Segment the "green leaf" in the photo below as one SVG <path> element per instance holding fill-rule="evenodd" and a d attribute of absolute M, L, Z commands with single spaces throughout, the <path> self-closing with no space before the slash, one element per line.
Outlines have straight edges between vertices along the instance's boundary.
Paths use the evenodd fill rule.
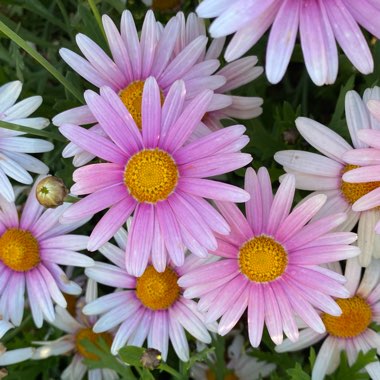
<path fill-rule="evenodd" d="M 191 356 L 189 361 L 185 363 L 184 368 L 187 373 L 193 365 L 197 362 L 201 362 L 206 360 L 206 359 L 211 353 L 215 351 L 215 348 L 213 347 L 211 348 L 206 348 L 199 352 L 197 352 L 193 355 Z"/>
<path fill-rule="evenodd" d="M 304 371 L 299 363 L 296 363 L 295 368 L 289 369 L 286 371 L 289 375 L 291 379 L 292 380 L 310 380 L 310 375 L 309 375 Z"/>
<path fill-rule="evenodd" d="M 52 65 L 39 53 L 35 49 L 16 33 L 9 28 L 4 22 L 0 21 L 0 31 L 19 46 L 42 66 L 52 75 L 71 93 L 82 103 L 84 103 L 83 96 L 77 89 L 73 84 L 73 83 L 69 81 Z"/>
<path fill-rule="evenodd" d="M 119 350 L 119 355 L 124 362 L 137 367 L 142 367 L 140 360 L 145 350 L 145 349 L 141 347 L 132 346 L 128 346 Z"/>

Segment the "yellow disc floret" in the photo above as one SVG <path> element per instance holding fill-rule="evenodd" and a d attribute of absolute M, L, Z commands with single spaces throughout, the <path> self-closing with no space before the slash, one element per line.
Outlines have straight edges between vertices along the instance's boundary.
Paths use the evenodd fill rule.
<path fill-rule="evenodd" d="M 126 107 L 140 130 L 142 129 L 142 99 L 144 86 L 145 82 L 143 81 L 137 81 L 130 83 L 127 87 L 119 91 L 119 96 L 123 103 Z M 161 104 L 163 104 L 164 98 L 163 94 L 164 93 L 160 92 Z"/>
<path fill-rule="evenodd" d="M 174 270 L 168 267 L 166 268 L 164 272 L 157 272 L 153 266 L 148 266 L 142 276 L 137 279 L 136 290 L 136 295 L 145 306 L 153 310 L 160 310 L 167 309 L 180 297 L 180 288 L 177 283 L 178 276 Z"/>
<path fill-rule="evenodd" d="M 39 243 L 30 232 L 16 228 L 12 228 L 5 231 L 0 238 L 0 260 L 12 270 L 20 272 L 26 272 L 36 267 L 40 262 Z"/>
<path fill-rule="evenodd" d="M 354 203 L 359 199 L 370 192 L 376 189 L 380 186 L 380 181 L 373 182 L 357 183 L 352 183 L 346 182 L 342 180 L 341 185 L 341 192 L 346 201 L 350 204 Z M 342 171 L 342 175 L 351 170 L 359 168 L 359 166 L 353 165 L 346 165 Z"/>
<path fill-rule="evenodd" d="M 364 299 L 359 296 L 355 296 L 348 299 L 336 299 L 336 301 L 342 310 L 342 315 L 337 317 L 324 313 L 321 316 L 327 331 L 330 335 L 341 338 L 352 338 L 357 336 L 364 332 L 372 321 L 372 312 L 370 306 Z"/>
<path fill-rule="evenodd" d="M 273 281 L 284 273 L 288 263 L 288 257 L 286 252 L 282 245 L 269 236 L 262 235 L 253 238 L 244 243 L 239 250 L 239 264 L 240 270 L 246 277 L 252 281 L 261 283 Z"/>
<path fill-rule="evenodd" d="M 76 334 L 75 339 L 75 345 L 77 352 L 87 359 L 98 361 L 99 357 L 93 353 L 88 351 L 82 342 L 86 340 L 99 347 L 99 338 L 102 338 L 106 342 L 109 347 L 111 347 L 112 341 L 113 339 L 110 333 L 97 333 L 93 332 L 91 328 L 83 328 Z"/>
<path fill-rule="evenodd" d="M 137 201 L 142 202 L 155 203 L 159 201 L 167 199 L 169 195 L 173 192 L 177 184 L 179 175 L 176 163 L 169 154 L 159 149 L 144 150 L 137 153 L 131 157 L 127 163 L 124 174 L 124 181 L 130 193 Z"/>

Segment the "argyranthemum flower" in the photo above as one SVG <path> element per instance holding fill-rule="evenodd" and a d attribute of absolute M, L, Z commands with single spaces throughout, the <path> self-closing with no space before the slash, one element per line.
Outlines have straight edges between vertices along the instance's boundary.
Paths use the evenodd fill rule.
<path fill-rule="evenodd" d="M 6 366 L 17 363 L 27 360 L 31 358 L 34 352 L 34 349 L 29 347 L 25 348 L 11 350 L 7 350 L 5 346 L 1 343 L 0 344 L 0 366 Z"/>
<path fill-rule="evenodd" d="M 36 351 L 33 356 L 34 360 L 44 359 L 51 356 L 56 356 L 74 353 L 73 358 L 69 366 L 65 369 L 61 375 L 61 380 L 72 380 L 70 379 L 80 380 L 88 373 L 88 379 L 109 380 L 113 380 L 119 378 L 116 372 L 110 369 L 90 369 L 83 363 L 83 359 L 99 360 L 97 355 L 88 351 L 83 344 L 83 340 L 87 340 L 96 345 L 99 338 L 103 339 L 106 343 L 110 345 L 114 336 L 109 333 L 104 333 L 98 334 L 93 332 L 92 328 L 97 319 L 96 317 L 87 317 L 80 313 L 75 319 L 68 310 L 56 305 L 56 319 L 51 323 L 56 327 L 67 333 L 67 334 L 54 341 L 42 341 L 34 343 L 41 345 Z M 93 301 L 97 298 L 97 285 L 95 281 L 88 279 L 85 298 L 77 301 L 82 309 L 87 304 Z"/>
<path fill-rule="evenodd" d="M 216 75 L 222 75 L 227 82 L 219 88 L 215 89 L 215 93 L 229 98 L 229 104 L 222 108 L 220 103 L 218 109 L 208 111 L 202 121 L 209 128 L 213 130 L 222 128 L 220 120 L 228 118 L 247 119 L 251 119 L 258 116 L 262 113 L 262 107 L 263 99 L 259 97 L 254 97 L 230 95 L 231 91 L 251 82 L 263 73 L 263 68 L 256 66 L 258 60 L 256 56 L 248 56 L 230 63 L 226 65 L 221 69 L 215 72 Z M 180 12 L 176 16 L 180 27 L 180 31 L 175 50 L 178 53 L 194 40 L 200 36 L 206 36 L 204 21 L 191 12 L 185 20 L 184 13 Z M 202 60 L 209 62 L 214 61 L 216 66 L 225 44 L 225 38 L 213 39 L 210 45 L 202 56 Z"/>
<path fill-rule="evenodd" d="M 226 78 L 221 75 L 213 75 L 220 65 L 218 59 L 205 59 L 207 39 L 205 35 L 201 34 L 194 38 L 189 39 L 187 44 L 182 44 L 183 34 L 179 28 L 183 27 L 175 16 L 164 27 L 156 21 L 152 11 L 147 12 L 139 39 L 133 17 L 127 9 L 122 15 L 120 32 L 108 16 L 103 15 L 103 24 L 112 56 L 112 60 L 94 41 L 82 34 L 78 34 L 76 38 L 79 47 L 85 58 L 65 48 L 60 50 L 61 57 L 81 76 L 97 87 L 108 86 L 116 92 L 140 129 L 142 128 L 141 113 L 142 94 L 145 80 L 152 75 L 156 80 L 160 89 L 161 102 L 166 97 L 171 86 L 176 80 L 184 80 L 187 94 L 183 100 L 187 103 L 205 89 L 217 90 L 226 84 Z M 60 126 L 65 123 L 72 123 L 78 125 L 96 123 L 97 119 L 86 105 L 63 112 L 53 119 L 54 124 Z M 74 165 L 81 166 L 95 157 L 74 144 L 69 144 L 63 152 L 64 157 L 74 156 Z M 232 97 L 215 94 L 206 111 L 218 110 L 230 106 L 232 102 Z M 101 128 L 96 124 L 92 129 L 101 134 Z M 207 127 L 200 125 L 200 132 Z M 227 86 L 223 92 L 228 90 Z"/>
<path fill-rule="evenodd" d="M 293 341 L 298 340 L 298 330 L 294 318 L 296 314 L 309 326 L 321 334 L 326 330 L 315 308 L 320 309 L 333 315 L 340 315 L 341 310 L 331 297 L 348 297 L 348 292 L 342 285 L 345 281 L 344 277 L 318 265 L 358 255 L 360 249 L 349 244 L 356 240 L 356 233 L 335 233 L 329 232 L 346 220 L 345 213 L 335 214 L 313 223 L 307 224 L 323 205 L 326 199 L 325 195 L 314 196 L 290 212 L 295 190 L 295 180 L 293 175 L 286 175 L 274 197 L 268 172 L 263 167 L 257 173 L 252 169 L 247 170 L 245 180 L 245 188 L 252 196 L 246 204 L 247 220 L 235 204 L 228 202 L 217 202 L 217 206 L 231 227 L 231 235 L 218 237 L 218 248 L 210 253 L 222 257 L 219 261 L 204 265 L 183 275 L 177 283 L 185 288 L 184 297 L 200 298 L 199 309 L 207 312 L 205 320 L 208 323 L 220 319 L 218 330 L 219 335 L 225 335 L 234 327 L 248 306 L 248 329 L 250 342 L 255 348 L 260 344 L 265 323 L 273 341 L 277 344 L 282 342 L 284 332 Z"/>
<path fill-rule="evenodd" d="M 297 35 L 298 29 L 306 66 L 310 76 L 314 83 L 318 85 L 334 83 L 338 72 L 338 53 L 335 39 L 345 54 L 355 67 L 364 75 L 373 72 L 373 60 L 367 42 L 360 29 L 358 23 L 380 39 L 378 20 L 380 16 L 380 7 L 373 2 L 365 0 L 360 2 L 353 0 L 327 1 L 292 0 L 270 0 L 266 1 L 244 0 L 232 2 L 228 0 L 204 0 L 197 8 L 198 15 L 204 18 L 217 17 L 210 27 L 210 34 L 215 38 L 235 33 L 226 50 L 225 57 L 228 62 L 240 57 L 252 48 L 271 25 L 266 57 L 266 73 L 270 83 L 278 83 L 282 78 L 289 63 Z"/>
<path fill-rule="evenodd" d="M 47 141 L 40 139 L 25 137 L 20 137 L 26 133 L 0 128 L 0 193 L 8 202 L 12 202 L 16 199 L 13 188 L 8 177 L 24 184 L 30 184 L 34 181 L 28 172 L 43 174 L 48 173 L 49 169 L 44 163 L 27 153 L 40 153 L 49 151 L 53 149 L 54 145 Z M 50 123 L 47 119 L 39 117 L 28 117 L 42 104 L 42 98 L 39 96 L 33 96 L 16 103 L 22 89 L 22 83 L 18 81 L 14 81 L 0 86 L 0 121 L 16 124 L 36 129 L 43 129 Z"/>
<path fill-rule="evenodd" d="M 30 193 L 20 216 L 14 203 L 8 202 L 0 195 L 0 313 L 5 321 L 10 321 L 17 326 L 21 323 L 24 311 L 24 294 L 27 289 L 29 304 L 36 327 L 41 327 L 45 317 L 51 323 L 55 317 L 53 301 L 62 307 L 66 307 L 66 301 L 62 293 L 75 294 L 80 293 L 80 287 L 68 279 L 58 264 L 85 267 L 93 264 L 93 259 L 75 251 L 85 249 L 89 237 L 69 234 L 87 221 L 83 220 L 70 224 L 62 225 L 57 221 L 70 204 L 65 204 L 55 209 L 45 210 L 38 202 L 35 195 L 36 185 L 34 185 Z"/>
<path fill-rule="evenodd" d="M 96 262 L 95 266 L 86 269 L 85 274 L 99 283 L 118 288 L 118 291 L 101 297 L 85 306 L 83 312 L 88 315 L 101 315 L 92 330 L 97 333 L 103 333 L 117 327 L 117 331 L 111 347 L 111 352 L 116 355 L 120 348 L 126 345 L 141 346 L 147 338 L 147 347 L 158 349 L 162 354 L 163 359 L 166 360 L 170 340 L 176 353 L 181 360 L 185 361 L 189 360 L 189 348 L 185 330 L 197 339 L 206 343 L 210 343 L 211 339 L 203 320 L 203 314 L 198 311 L 196 303 L 183 297 L 183 290 L 177 283 L 178 278 L 186 273 L 190 268 L 198 265 L 199 259 L 194 256 L 187 257 L 183 266 L 175 267 L 169 262 L 162 272 L 158 272 L 150 264 L 139 277 L 130 276 L 125 269 L 124 250 L 131 235 L 127 238 L 125 229 L 121 229 L 115 236 L 121 248 L 109 243 L 100 248 L 100 252 L 110 260 L 114 265 L 100 262 Z"/>
<path fill-rule="evenodd" d="M 204 179 L 238 169 L 253 160 L 249 154 L 240 153 L 240 149 L 248 143 L 248 137 L 243 135 L 245 127 L 237 125 L 217 131 L 184 146 L 187 140 L 203 116 L 212 98 L 212 92 L 207 90 L 198 95 L 187 107 L 183 106 L 186 92 L 183 81 L 178 81 L 172 86 L 161 109 L 160 89 L 152 76 L 145 83 L 142 105 L 143 125 L 141 134 L 133 119 L 116 94 L 109 87 L 102 87 L 100 96 L 89 90 L 85 94 L 88 105 L 111 140 L 80 127 L 69 124 L 63 125 L 60 129 L 65 136 L 79 146 L 107 162 L 85 166 L 76 170 L 73 175 L 75 183 L 71 190 L 76 195 L 90 194 L 71 206 L 64 214 L 62 221 L 74 221 L 94 214 L 106 208 L 110 208 L 91 233 L 88 249 L 93 252 L 110 239 L 134 212 L 131 230 L 126 251 L 126 263 L 129 273 L 138 276 L 142 275 L 150 258 L 157 271 L 164 271 L 166 267 L 166 249 L 174 265 L 183 265 L 185 246 L 198 256 L 207 256 L 207 249 L 216 250 L 215 233 L 228 234 L 229 228 L 226 222 L 204 198 L 243 202 L 250 198 L 245 191 L 231 185 Z"/>
<path fill-rule="evenodd" d="M 244 338 L 240 334 L 235 336 L 232 342 L 227 349 L 228 360 L 227 365 L 228 373 L 225 377 L 226 380 L 258 380 L 268 376 L 277 367 L 273 364 L 269 363 L 260 360 L 248 354 L 253 350 L 244 350 Z M 213 351 L 207 358 L 207 363 L 196 362 L 191 369 L 191 377 L 195 380 L 205 380 L 216 379 L 216 364 L 215 366 L 216 356 Z M 199 344 L 199 348 L 203 350 L 206 346 Z"/>
<path fill-rule="evenodd" d="M 326 332 L 318 333 L 304 326 L 300 333 L 299 341 L 295 342 L 285 340 L 281 345 L 276 347 L 276 352 L 296 351 L 313 345 L 323 339 L 325 339 L 318 353 L 312 372 L 312 380 L 323 380 L 327 374 L 333 373 L 337 368 L 340 362 L 340 351 L 346 351 L 350 367 L 354 364 L 360 351 L 366 352 L 373 348 L 379 348 L 380 335 L 369 326 L 373 322 L 380 323 L 380 287 L 379 283 L 380 265 L 380 260 L 374 260 L 366 270 L 361 281 L 361 267 L 355 258 L 347 261 L 345 272 L 347 280 L 346 286 L 350 293 L 350 298 L 336 300 L 342 311 L 342 316 L 334 316 L 322 312 L 321 317 L 326 327 Z M 366 370 L 373 380 L 380 380 L 380 362 L 376 361 L 365 366 Z"/>
<path fill-rule="evenodd" d="M 365 129 L 358 131 L 358 137 L 361 142 L 360 149 L 346 152 L 343 157 L 354 169 L 348 172 L 343 175 L 343 179 L 351 186 L 365 189 L 365 193 L 352 206 L 353 210 L 360 212 L 368 212 L 368 210 L 375 210 L 371 226 L 376 222 L 375 231 L 380 235 L 380 214 L 379 210 L 380 202 L 380 177 L 379 173 L 380 141 L 380 89 L 378 89 L 378 96 L 374 99 L 368 101 L 368 107 L 375 119 L 371 117 L 372 129 Z M 380 236 L 376 234 L 374 248 L 374 257 L 379 258 Z M 366 124 L 364 128 L 368 127 Z"/>
<path fill-rule="evenodd" d="M 358 148 L 367 147 L 365 143 L 359 140 L 358 135 L 363 128 L 378 128 L 377 123 L 370 115 L 365 106 L 366 102 L 370 99 L 380 99 L 380 87 L 366 90 L 362 99 L 355 91 L 350 91 L 346 94 L 345 103 L 346 121 L 354 148 L 339 135 L 330 129 L 313 120 L 302 117 L 296 120 L 297 129 L 307 142 L 324 155 L 294 150 L 281 151 L 275 154 L 274 159 L 283 166 L 286 171 L 295 175 L 296 179 L 296 188 L 304 190 L 314 190 L 327 195 L 328 200 L 317 216 L 319 218 L 337 212 L 346 212 L 348 216 L 347 222 L 339 228 L 350 232 L 359 220 L 358 233 L 358 244 L 362 252 L 359 258 L 359 262 L 363 266 L 369 265 L 372 256 L 379 259 L 380 251 L 376 247 L 380 246 L 380 238 L 375 235 L 375 225 L 380 216 L 380 212 L 374 207 L 370 207 L 360 210 L 354 206 L 372 190 L 377 187 L 377 183 L 355 184 L 347 182 L 346 176 L 358 166 L 352 165 L 345 155 L 356 152 Z"/>

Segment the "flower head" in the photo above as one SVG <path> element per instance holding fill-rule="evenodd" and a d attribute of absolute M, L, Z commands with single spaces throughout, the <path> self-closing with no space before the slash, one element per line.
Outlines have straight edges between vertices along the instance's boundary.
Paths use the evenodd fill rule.
<path fill-rule="evenodd" d="M 217 202 L 218 208 L 231 226 L 231 235 L 218 237 L 218 248 L 212 253 L 222 258 L 218 261 L 204 265 L 185 274 L 179 279 L 178 284 L 186 288 L 183 296 L 193 298 L 200 298 L 199 305 L 200 310 L 207 311 L 205 322 L 211 322 L 220 318 L 218 333 L 224 336 L 234 327 L 248 306 L 248 331 L 251 344 L 256 347 L 261 343 L 264 322 L 273 341 L 277 344 L 281 343 L 284 332 L 293 341 L 298 340 L 298 330 L 293 316 L 297 315 L 316 331 L 323 333 L 325 328 L 316 308 L 334 315 L 340 315 L 341 311 L 338 305 L 333 301 L 332 296 L 347 297 L 349 292 L 341 285 L 345 282 L 345 278 L 318 265 L 358 255 L 359 249 L 348 244 L 356 240 L 356 235 L 352 233 L 335 233 L 329 232 L 346 220 L 345 214 L 341 213 L 326 217 L 316 222 L 307 224 L 323 205 L 326 199 L 326 195 L 318 195 L 310 198 L 290 212 L 295 189 L 295 180 L 293 175 L 287 174 L 274 197 L 268 172 L 262 167 L 257 173 L 252 169 L 247 170 L 245 180 L 245 188 L 252 196 L 246 204 L 247 220 L 235 204 L 227 202 Z"/>
<path fill-rule="evenodd" d="M 364 142 L 360 141 L 358 136 L 362 133 L 361 129 L 365 128 L 378 129 L 378 123 L 367 111 L 365 104 L 369 99 L 380 99 L 380 87 L 366 90 L 362 99 L 355 91 L 350 91 L 346 94 L 345 103 L 345 110 L 348 130 L 354 147 L 339 135 L 330 129 L 313 120 L 302 117 L 296 120 L 297 129 L 307 142 L 324 155 L 304 151 L 290 150 L 277 152 L 274 157 L 277 162 L 284 166 L 285 171 L 294 174 L 296 179 L 296 187 L 303 190 L 313 190 L 320 194 L 324 194 L 329 198 L 314 220 L 338 212 L 346 212 L 348 216 L 347 221 L 338 228 L 342 230 L 351 231 L 358 221 L 358 245 L 362 252 L 359 259 L 361 265 L 366 267 L 370 264 L 372 256 L 379 258 L 380 252 L 374 248 L 380 240 L 375 233 L 375 224 L 380 217 L 380 213 L 374 205 L 370 207 L 358 207 L 364 198 L 370 196 L 380 183 L 373 179 L 365 183 L 350 183 L 348 179 L 355 171 L 356 166 L 347 157 L 352 156 L 365 158 L 361 149 L 367 146 Z"/>
<path fill-rule="evenodd" d="M 125 269 L 124 258 L 124 248 L 131 237 L 132 232 L 127 236 L 126 230 L 122 229 L 114 236 L 119 243 L 120 248 L 107 242 L 99 251 L 114 264 L 97 262 L 92 268 L 87 268 L 85 274 L 99 283 L 118 288 L 116 292 L 101 297 L 87 305 L 83 310 L 86 315 L 101 315 L 94 327 L 94 332 L 101 333 L 118 327 L 116 334 L 111 347 L 111 352 L 116 355 L 120 348 L 126 345 L 142 346 L 145 340 L 148 339 L 148 347 L 157 349 L 161 352 L 163 360 L 167 358 L 169 339 L 172 343 L 174 350 L 180 359 L 186 362 L 189 358 L 189 349 L 186 337 L 185 330 L 200 341 L 207 343 L 211 343 L 211 338 L 207 330 L 202 313 L 198 312 L 196 303 L 183 297 L 183 289 L 177 283 L 178 278 L 187 272 L 190 268 L 198 265 L 199 259 L 194 256 L 187 257 L 183 266 L 177 267 L 168 262 L 163 272 L 159 272 L 150 264 L 139 277 L 129 275 Z"/>
<path fill-rule="evenodd" d="M 25 133 L 0 127 L 0 195 L 5 198 L 8 202 L 13 202 L 15 198 L 14 190 L 8 178 L 9 177 L 23 184 L 30 184 L 34 181 L 28 172 L 41 174 L 45 174 L 50 170 L 44 163 L 28 154 L 31 153 L 40 153 L 49 151 L 54 148 L 53 144 L 47 141 L 40 139 L 25 137 L 20 137 Z M 36 129 L 42 129 L 49 125 L 49 120 L 39 117 L 28 117 L 42 104 L 42 98 L 39 96 L 33 96 L 16 103 L 22 89 L 22 83 L 18 81 L 14 81 L 0 86 L 0 121 L 2 121 Z"/>
<path fill-rule="evenodd" d="M 89 359 L 95 361 L 100 360 L 96 354 L 89 352 L 83 343 L 85 339 L 96 345 L 99 339 L 103 339 L 107 344 L 111 344 L 113 337 L 110 333 L 104 333 L 98 334 L 92 331 L 92 327 L 96 321 L 96 317 L 85 317 L 79 309 L 79 314 L 75 317 L 70 314 L 66 309 L 56 305 L 56 318 L 51 324 L 67 333 L 56 341 L 37 342 L 40 346 L 33 355 L 34 360 L 44 359 L 48 357 L 66 354 L 74 352 L 73 358 L 69 366 L 63 372 L 61 376 L 63 380 L 75 379 L 80 380 L 84 377 L 87 371 L 90 378 L 97 378 L 107 380 L 112 380 L 119 379 L 115 371 L 108 369 L 90 369 L 83 363 L 83 359 Z M 97 298 L 97 285 L 95 281 L 89 279 L 87 283 L 86 291 L 84 299 L 77 300 L 81 308 Z"/>
<path fill-rule="evenodd" d="M 356 68 L 364 74 L 372 73 L 373 69 L 373 60 L 367 42 L 360 29 L 358 23 L 379 38 L 380 34 L 377 21 L 380 14 L 380 7 L 369 1 L 361 2 L 350 0 L 326 1 L 292 0 L 270 0 L 266 1 L 244 0 L 232 2 L 228 0 L 204 0 L 197 8 L 198 15 L 205 18 L 216 17 L 210 27 L 210 33 L 215 38 L 235 33 L 226 50 L 225 57 L 228 62 L 240 57 L 252 47 L 271 26 L 267 50 L 266 63 L 266 73 L 270 83 L 278 83 L 282 78 L 289 63 L 299 29 L 301 44 L 307 69 L 314 83 L 318 85 L 334 83 L 338 70 L 338 52 L 336 42 L 340 45 L 343 51 Z"/>
<path fill-rule="evenodd" d="M 324 340 L 316 359 L 312 373 L 312 380 L 323 380 L 327 374 L 331 374 L 336 370 L 340 362 L 340 355 L 342 351 L 346 352 L 350 367 L 354 364 L 360 351 L 365 352 L 374 347 L 378 347 L 380 337 L 376 331 L 369 326 L 373 322 L 379 323 L 380 319 L 380 286 L 379 282 L 380 260 L 374 260 L 366 270 L 361 280 L 361 267 L 356 258 L 347 260 L 345 271 L 347 281 L 346 286 L 350 293 L 349 298 L 336 300 L 342 311 L 342 316 L 332 316 L 327 313 L 322 313 L 321 317 L 326 327 L 326 331 L 322 333 L 317 332 L 303 325 L 298 342 L 286 340 L 280 345 L 276 347 L 276 351 L 281 352 L 300 350 L 318 342 Z M 373 379 L 379 378 L 380 370 L 380 364 L 378 360 L 365 366 L 366 370 Z M 340 264 L 337 269 L 341 273 Z"/>
<path fill-rule="evenodd" d="M 55 319 L 53 301 L 62 307 L 66 307 L 66 301 L 62 293 L 78 294 L 80 287 L 68 279 L 58 264 L 64 265 L 87 266 L 92 265 L 94 260 L 75 251 L 85 249 L 89 237 L 69 234 L 88 220 L 82 220 L 65 225 L 58 224 L 58 220 L 69 205 L 65 204 L 55 209 L 45 210 L 38 202 L 35 195 L 36 187 L 35 184 L 30 193 L 20 216 L 14 203 L 8 202 L 0 195 L 0 313 L 3 317 L 3 323 L 10 321 L 17 326 L 21 323 L 24 310 L 24 294 L 27 289 L 29 303 L 34 321 L 37 327 L 41 327 L 44 318 L 51 322 Z"/>
<path fill-rule="evenodd" d="M 360 149 L 346 152 L 343 157 L 351 166 L 353 170 L 344 173 L 343 178 L 349 187 L 363 189 L 362 196 L 354 201 L 352 208 L 358 212 L 368 212 L 368 210 L 373 210 L 374 216 L 372 223 L 377 223 L 375 229 L 378 235 L 380 232 L 380 214 L 379 210 L 380 202 L 380 178 L 379 173 L 380 135 L 380 89 L 376 87 L 377 92 L 377 96 L 370 99 L 367 104 L 371 113 L 370 117 L 371 125 L 363 124 L 363 129 L 358 132 L 358 139 L 360 139 Z M 379 258 L 375 250 L 374 257 Z M 377 241 L 380 237 L 376 235 L 375 240 Z"/>
<path fill-rule="evenodd" d="M 163 30 L 161 25 L 156 22 L 152 11 L 148 11 L 145 18 L 140 39 L 130 11 L 123 11 L 121 23 L 121 34 L 108 16 L 103 16 L 103 24 L 113 59 L 89 38 L 81 34 L 77 35 L 77 43 L 86 59 L 65 48 L 60 51 L 62 58 L 78 73 L 97 87 L 108 86 L 116 92 L 140 129 L 142 125 L 141 116 L 142 94 L 145 81 L 151 76 L 156 79 L 160 92 L 161 104 L 167 95 L 172 84 L 177 80 L 183 80 L 187 91 L 183 101 L 187 104 L 205 89 L 216 90 L 206 110 L 207 112 L 193 134 L 195 138 L 209 133 L 209 129 L 221 128 L 220 118 L 233 117 L 248 119 L 259 115 L 262 111 L 261 107 L 262 99 L 257 97 L 230 96 L 230 91 L 257 78 L 263 71 L 261 67 L 256 67 L 257 57 L 247 57 L 230 64 L 218 71 L 220 64 L 218 59 L 224 44 L 224 39 L 213 41 L 208 49 L 206 48 L 207 40 L 204 23 L 192 12 L 186 20 L 182 12 L 171 18 Z M 53 123 L 59 126 L 65 123 L 81 124 L 90 124 L 100 122 L 87 105 L 63 112 L 53 119 Z M 74 156 L 74 166 L 81 166 L 93 159 L 94 155 L 71 142 L 63 151 L 64 158 Z M 104 134 L 100 125 L 96 123 L 91 130 L 102 135 Z"/>
<path fill-rule="evenodd" d="M 76 170 L 73 176 L 76 183 L 70 190 L 75 195 L 89 194 L 65 212 L 62 221 L 75 221 L 110 207 L 91 233 L 88 249 L 94 251 L 111 238 L 125 222 L 130 215 L 134 213 L 130 235 L 126 249 L 126 263 L 128 271 L 135 276 L 141 276 L 150 258 L 157 271 L 164 271 L 168 253 L 173 263 L 178 266 L 183 264 L 185 246 L 199 256 L 207 256 L 207 249 L 216 249 L 215 233 L 227 234 L 229 230 L 227 223 L 204 198 L 245 202 L 249 197 L 245 191 L 230 185 L 203 178 L 218 175 L 240 168 L 252 160 L 249 154 L 240 153 L 240 149 L 248 143 L 244 127 L 237 125 L 214 132 L 189 144 L 185 143 L 203 116 L 212 98 L 212 93 L 206 90 L 194 98 L 188 106 L 183 107 L 186 91 L 183 82 L 179 81 L 174 84 L 166 97 L 162 109 L 159 86 L 153 77 L 146 80 L 142 103 L 143 128 L 141 134 L 134 120 L 112 89 L 103 86 L 100 96 L 90 90 L 85 93 L 87 103 L 108 136 L 109 140 L 81 127 L 69 124 L 63 125 L 59 130 L 77 145 L 102 159 L 105 163 L 89 165 Z"/>

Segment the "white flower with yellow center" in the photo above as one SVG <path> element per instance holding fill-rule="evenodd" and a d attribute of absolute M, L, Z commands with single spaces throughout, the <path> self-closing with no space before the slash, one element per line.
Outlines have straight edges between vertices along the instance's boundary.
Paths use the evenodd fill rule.
<path fill-rule="evenodd" d="M 373 322 L 380 323 L 380 260 L 373 260 L 361 279 L 361 267 L 356 258 L 346 261 L 345 275 L 347 279 L 346 286 L 350 292 L 350 298 L 336 300 L 342 311 L 341 316 L 332 316 L 323 312 L 321 316 L 326 328 L 326 332 L 319 333 L 302 325 L 298 342 L 287 340 L 275 348 L 277 352 L 297 351 L 310 346 L 324 339 L 323 343 L 318 353 L 312 373 L 312 380 L 323 380 L 326 374 L 331 374 L 336 370 L 340 362 L 340 354 L 342 350 L 346 352 L 350 366 L 354 364 L 360 351 L 366 352 L 373 348 L 380 349 L 380 335 L 369 326 Z M 373 380 L 380 380 L 380 362 L 376 361 L 364 367 Z"/>
<path fill-rule="evenodd" d="M 326 203 L 314 219 L 318 219 L 336 212 L 346 212 L 348 216 L 346 223 L 340 226 L 340 230 L 351 231 L 358 221 L 358 245 L 362 252 L 359 258 L 361 266 L 368 266 L 372 257 L 380 258 L 380 237 L 375 235 L 375 224 L 380 218 L 380 212 L 377 207 L 359 211 L 355 207 L 358 201 L 380 186 L 380 182 L 352 183 L 347 182 L 343 179 L 346 173 L 358 167 L 352 164 L 345 158 L 347 154 L 368 146 L 358 138 L 358 132 L 364 128 L 380 129 L 380 123 L 370 114 L 365 105 L 369 99 L 380 99 L 380 87 L 375 88 L 364 91 L 363 101 L 355 91 L 350 91 L 346 94 L 345 103 L 345 109 L 348 128 L 354 148 L 344 139 L 332 130 L 313 120 L 301 117 L 296 120 L 297 129 L 307 142 L 324 155 L 304 151 L 290 150 L 275 153 L 274 159 L 283 166 L 286 172 L 294 174 L 296 179 L 296 185 L 297 189 L 316 191 L 310 195 L 325 194 L 328 198 Z"/>
<path fill-rule="evenodd" d="M 90 369 L 83 363 L 83 359 L 88 359 L 97 361 L 100 359 L 95 353 L 89 352 L 83 343 L 85 339 L 98 346 L 101 337 L 110 347 L 113 337 L 110 333 L 97 333 L 93 332 L 92 327 L 97 319 L 94 317 L 85 317 L 81 312 L 81 308 L 97 298 L 97 283 L 89 278 L 87 285 L 86 292 L 84 300 L 79 299 L 77 304 L 81 304 L 76 315 L 72 316 L 68 310 L 56 305 L 56 318 L 51 324 L 67 333 L 56 341 L 43 341 L 34 343 L 41 345 L 34 354 L 32 359 L 36 360 L 43 359 L 52 356 L 56 356 L 74 353 L 73 359 L 70 364 L 63 372 L 61 376 L 61 380 L 81 380 L 87 372 L 90 380 L 114 380 L 119 378 L 117 374 L 113 370 L 107 369 Z"/>

